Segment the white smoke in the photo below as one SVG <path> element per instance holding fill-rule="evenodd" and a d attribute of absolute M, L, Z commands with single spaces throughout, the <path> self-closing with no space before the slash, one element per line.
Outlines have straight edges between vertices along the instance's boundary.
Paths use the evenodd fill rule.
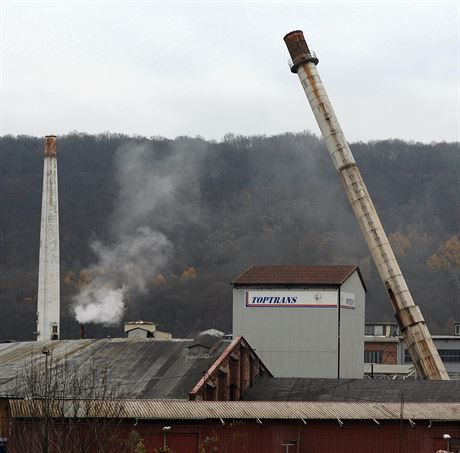
<path fill-rule="evenodd" d="M 174 148 L 160 155 L 155 155 L 155 149 L 146 145 L 123 147 L 118 151 L 116 159 L 116 175 L 119 186 L 119 192 L 115 210 L 110 219 L 111 230 L 114 240 L 108 245 L 95 240 L 91 245 L 97 261 L 84 272 L 88 275 L 88 281 L 73 298 L 73 309 L 76 319 L 81 323 L 100 323 L 105 325 L 118 324 L 122 319 L 128 295 L 145 291 L 147 282 L 152 280 L 168 262 L 172 257 L 173 246 L 169 239 L 157 229 L 167 230 L 171 222 L 179 222 L 181 218 L 193 215 L 189 207 L 181 203 L 181 193 L 196 190 L 196 175 L 203 149 L 198 146 L 193 150 L 193 160 L 190 155 L 190 149 L 176 144 Z"/>
<path fill-rule="evenodd" d="M 123 299 L 126 291 L 126 287 L 116 289 L 112 289 L 92 285 L 82 290 L 74 299 L 76 303 L 74 310 L 77 321 L 81 323 L 101 323 L 106 325 L 117 324 L 121 320 L 124 309 L 124 304 Z"/>
<path fill-rule="evenodd" d="M 90 279 L 89 283 L 82 287 L 79 293 L 73 297 L 75 317 L 79 323 L 101 323 L 107 325 L 119 323 L 123 315 L 125 305 L 124 300 L 128 290 L 140 292 L 145 291 L 147 280 L 152 279 L 156 274 L 168 261 L 172 252 L 172 244 L 162 233 L 153 231 L 147 227 L 139 227 L 132 235 L 122 234 L 114 246 L 107 246 L 96 240 L 90 245 L 97 257 L 97 262 L 85 271 Z"/>

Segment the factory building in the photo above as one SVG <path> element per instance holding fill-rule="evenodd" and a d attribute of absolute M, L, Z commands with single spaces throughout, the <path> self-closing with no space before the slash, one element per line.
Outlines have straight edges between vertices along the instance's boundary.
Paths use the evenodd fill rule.
<path fill-rule="evenodd" d="M 51 410 L 49 416 L 53 440 L 61 440 L 63 434 L 69 434 L 68 427 L 78 423 L 80 436 L 75 439 L 77 444 L 88 439 L 87 431 L 96 430 L 99 437 L 86 444 L 86 451 L 112 453 L 134 451 L 123 443 L 135 433 L 142 440 L 146 451 L 170 451 L 177 453 L 221 452 L 234 453 L 248 452 L 253 453 L 370 453 L 433 453 L 439 450 L 447 450 L 457 453 L 460 449 L 460 403 L 405 403 L 402 408 L 400 403 L 348 402 L 299 402 L 269 401 L 207 402 L 149 400 L 140 401 L 126 400 L 117 405 L 93 404 L 103 415 L 89 418 L 83 410 L 74 417 L 70 409 L 62 419 L 55 419 L 56 414 Z M 40 432 L 39 406 L 32 400 L 9 400 L 9 423 L 14 440 L 11 444 L 11 453 L 23 453 L 22 445 L 34 443 Z M 92 406 L 85 406 L 87 411 L 91 412 Z"/>
<path fill-rule="evenodd" d="M 398 325 L 394 323 L 370 323 L 365 325 L 365 338 L 364 351 L 365 375 L 369 377 L 408 378 L 415 378 L 417 374 L 408 350 L 406 346 Z M 433 342 L 436 347 L 449 375 L 450 379 L 460 379 L 460 334 L 459 323 L 454 323 L 452 335 L 432 335 Z"/>
<path fill-rule="evenodd" d="M 280 377 L 359 378 L 363 376 L 363 358 L 365 299 L 366 289 L 359 268 L 354 265 L 312 266 L 282 265 L 284 266 L 253 266 L 233 280 L 233 334 L 244 336 L 274 375 Z"/>
<path fill-rule="evenodd" d="M 110 377 L 106 383 L 107 391 L 112 398 L 149 399 L 239 400 L 247 387 L 252 385 L 259 374 L 272 375 L 243 337 L 229 339 L 212 331 L 205 331 L 193 339 L 140 337 L 70 340 L 59 340 L 42 343 L 32 342 L 0 343 L 0 407 L 2 396 L 19 397 L 27 397 L 30 390 L 27 379 L 28 370 L 37 370 L 37 380 L 44 380 L 46 359 L 51 364 L 48 371 L 65 369 L 78 371 L 78 378 L 97 373 L 95 377 L 99 379 L 106 372 Z M 71 380 L 73 376 L 66 376 L 58 380 Z M 69 398 L 76 396 L 68 394 Z"/>

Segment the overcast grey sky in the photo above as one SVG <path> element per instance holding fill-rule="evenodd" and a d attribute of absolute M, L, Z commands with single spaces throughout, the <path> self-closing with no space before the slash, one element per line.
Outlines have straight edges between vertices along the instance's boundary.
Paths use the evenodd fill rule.
<path fill-rule="evenodd" d="M 349 141 L 392 138 L 423 141 L 460 141 L 460 1 L 402 2 L 166 2 L 140 1 L 6 1 L 1 2 L 1 104 L 0 133 L 40 135 L 73 131 L 92 133 L 107 131 L 152 136 L 200 135 L 210 139 L 221 139 L 226 132 L 241 134 L 274 134 L 287 131 L 319 131 L 297 77 L 291 74 L 287 65 L 288 53 L 282 38 L 289 30 L 302 29 L 311 49 L 316 51 L 320 59 L 318 69 Z"/>

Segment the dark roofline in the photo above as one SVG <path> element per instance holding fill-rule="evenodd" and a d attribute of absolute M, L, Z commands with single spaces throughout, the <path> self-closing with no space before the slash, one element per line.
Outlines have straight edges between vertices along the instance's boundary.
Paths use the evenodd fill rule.
<path fill-rule="evenodd" d="M 259 267 L 261 265 L 252 265 L 246 269 L 235 278 L 229 283 L 234 287 L 243 287 L 266 286 L 266 285 L 283 287 L 292 286 L 305 286 L 305 284 L 299 283 L 290 283 L 292 284 L 284 283 L 277 284 L 275 283 L 236 283 L 239 278 L 255 267 Z M 320 287 L 324 286 L 331 287 L 338 287 L 344 284 L 347 279 L 356 271 L 357 271 L 360 280 L 365 292 L 367 293 L 367 289 L 361 272 L 359 266 L 355 264 L 356 265 L 348 265 L 353 267 L 347 275 L 343 278 L 341 282 L 336 284 L 332 283 L 323 283 L 307 284 L 310 286 L 315 286 Z M 312 265 L 308 267 L 320 267 L 320 265 Z M 334 265 L 330 265 L 330 267 L 334 267 Z M 339 266 L 344 266 L 342 265 L 336 265 Z"/>
<path fill-rule="evenodd" d="M 242 272 L 235 278 L 230 282 L 230 285 L 234 286 L 238 286 L 237 285 L 235 282 L 246 273 L 256 265 L 251 265 Z"/>

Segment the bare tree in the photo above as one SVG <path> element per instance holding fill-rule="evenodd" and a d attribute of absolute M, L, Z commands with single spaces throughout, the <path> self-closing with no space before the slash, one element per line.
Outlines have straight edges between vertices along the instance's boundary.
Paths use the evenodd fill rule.
<path fill-rule="evenodd" d="M 51 351 L 43 347 L 44 360 L 35 360 L 36 364 L 25 368 L 17 379 L 17 395 L 19 399 L 11 403 L 17 408 L 11 422 L 11 431 L 8 451 L 39 453 L 115 453 L 128 451 L 128 433 L 122 424 L 124 403 L 120 391 L 110 380 L 110 367 L 100 367 L 93 361 L 78 367 L 70 364 L 66 358 L 55 363 Z"/>

